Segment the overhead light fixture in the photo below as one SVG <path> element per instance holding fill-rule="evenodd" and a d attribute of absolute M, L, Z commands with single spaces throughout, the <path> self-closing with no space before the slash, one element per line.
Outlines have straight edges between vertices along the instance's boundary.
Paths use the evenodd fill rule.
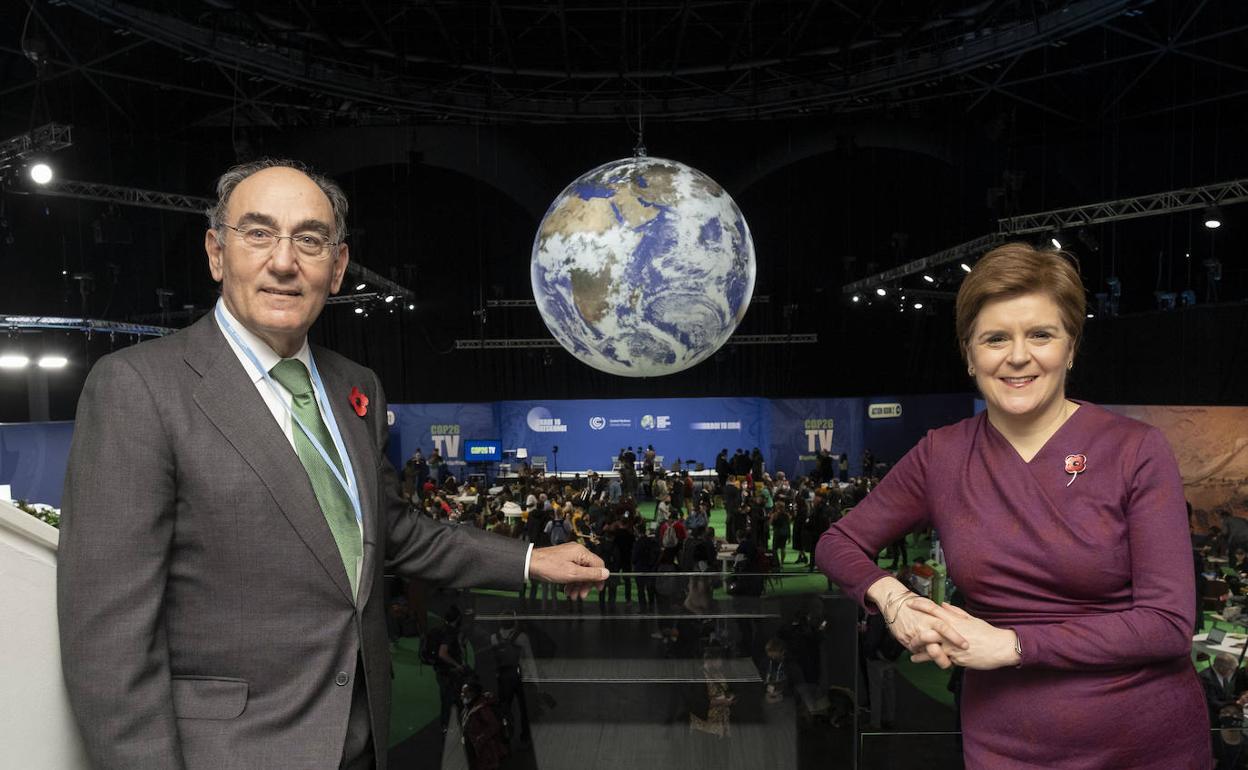
<path fill-rule="evenodd" d="M 29 166 L 28 173 L 31 180 L 37 184 L 41 185 L 45 185 L 52 181 L 54 175 L 52 167 L 45 162 L 36 162 Z"/>
<path fill-rule="evenodd" d="M 367 284 L 365 283 L 361 283 L 357 285 L 356 284 L 355 289 L 356 291 L 360 291 L 366 288 Z"/>
<path fill-rule="evenodd" d="M 923 276 L 923 280 L 930 284 L 934 284 L 936 282 L 934 277 L 925 273 Z"/>
<path fill-rule="evenodd" d="M 408 310 L 414 310 L 416 306 L 415 305 L 414 303 L 409 303 L 407 307 Z"/>
<path fill-rule="evenodd" d="M 862 300 L 861 299 L 860 295 L 856 294 L 852 295 L 851 300 L 854 303 L 858 303 Z"/>
<path fill-rule="evenodd" d="M 363 314 L 365 310 L 361 307 L 357 306 L 354 310 L 355 314 Z"/>
<path fill-rule="evenodd" d="M 967 273 L 971 273 L 971 266 L 964 262 L 959 264 L 963 271 Z"/>
<path fill-rule="evenodd" d="M 1094 313 L 1087 313 L 1085 318 L 1092 319 L 1095 317 Z"/>
<path fill-rule="evenodd" d="M 29 358 L 23 354 L 17 353 L 0 354 L 0 369 L 21 369 L 26 367 L 29 363 Z"/>
<path fill-rule="evenodd" d="M 922 310 L 924 306 L 922 302 L 917 302 L 913 304 L 913 309 L 918 310 Z"/>
<path fill-rule="evenodd" d="M 393 302 L 395 298 L 395 295 L 391 294 L 389 295 L 388 295 L 384 298 L 384 302 L 388 304 Z"/>
<path fill-rule="evenodd" d="M 887 295 L 887 290 L 882 287 L 876 289 L 877 295 L 883 297 Z"/>
<path fill-rule="evenodd" d="M 1219 206 L 1216 205 L 1205 208 L 1203 218 L 1205 227 L 1209 229 L 1216 229 L 1222 226 L 1222 212 Z"/>
<path fill-rule="evenodd" d="M 1053 247 L 1058 250 L 1062 249 L 1062 245 L 1059 239 L 1055 236 L 1050 238 L 1050 242 Z"/>
<path fill-rule="evenodd" d="M 40 368 L 45 369 L 58 369 L 65 368 L 68 363 L 67 357 L 56 355 L 45 355 L 40 357 L 37 363 Z"/>

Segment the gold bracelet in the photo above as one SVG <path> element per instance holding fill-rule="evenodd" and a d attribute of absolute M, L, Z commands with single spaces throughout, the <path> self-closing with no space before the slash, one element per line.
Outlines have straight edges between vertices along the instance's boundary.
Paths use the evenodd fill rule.
<path fill-rule="evenodd" d="M 902 600 L 899 605 L 892 621 L 890 621 L 885 617 L 885 621 L 886 625 L 891 625 L 896 622 L 901 610 L 907 602 L 913 599 L 920 598 L 918 594 L 911 593 L 911 595 Z"/>
<path fill-rule="evenodd" d="M 886 610 L 896 602 L 910 596 L 915 595 L 914 592 L 908 589 L 903 589 L 903 591 L 899 592 L 887 599 L 882 609 Z"/>

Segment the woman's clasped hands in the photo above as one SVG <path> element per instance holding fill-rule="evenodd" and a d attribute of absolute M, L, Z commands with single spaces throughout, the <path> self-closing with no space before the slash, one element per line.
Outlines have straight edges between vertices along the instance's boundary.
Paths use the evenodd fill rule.
<path fill-rule="evenodd" d="M 893 635 L 910 653 L 913 662 L 934 662 L 943 669 L 954 665 L 983 670 L 1018 665 L 1021 659 L 1017 651 L 1017 638 L 1012 630 L 998 628 L 948 603 L 938 604 L 910 590 L 895 579 L 887 578 L 872 586 L 868 594 L 883 614 L 885 622 Z"/>

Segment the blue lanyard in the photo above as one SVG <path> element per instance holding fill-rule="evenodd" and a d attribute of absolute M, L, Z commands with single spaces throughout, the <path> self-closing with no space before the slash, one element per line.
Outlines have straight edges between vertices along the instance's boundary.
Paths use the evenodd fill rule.
<path fill-rule="evenodd" d="M 246 342 L 240 337 L 226 318 L 218 304 L 215 315 L 218 324 L 242 350 L 249 360 L 262 375 L 266 383 L 278 402 L 282 404 L 294 422 L 321 456 L 351 501 L 358 523 L 362 526 L 362 508 L 351 462 L 335 419 L 327 401 L 325 388 L 314 359 L 309 350 L 310 372 L 316 398 L 323 416 L 329 417 L 324 420 L 347 475 L 344 475 L 330 458 L 326 450 L 294 412 L 286 399 L 281 396 L 270 376 Z"/>

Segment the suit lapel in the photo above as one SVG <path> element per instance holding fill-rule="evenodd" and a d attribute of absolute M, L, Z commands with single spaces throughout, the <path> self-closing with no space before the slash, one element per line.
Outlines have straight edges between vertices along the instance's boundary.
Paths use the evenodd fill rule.
<path fill-rule="evenodd" d="M 330 356 L 323 356 L 316 361 L 325 386 L 331 410 L 339 428 L 353 467 L 363 515 L 363 546 L 359 588 L 358 605 L 362 607 L 368 598 L 372 582 L 369 578 L 375 563 L 377 548 L 378 517 L 376 513 L 376 493 L 375 453 L 371 450 L 373 442 L 369 432 L 372 420 L 358 416 L 349 402 L 349 395 L 353 386 L 364 390 L 365 382 L 351 382 Z"/>
<path fill-rule="evenodd" d="M 280 510 L 323 567 L 332 581 L 351 599 L 351 590 L 338 548 L 302 464 L 241 364 L 225 340 L 210 314 L 194 326 L 185 361 L 203 377 L 192 396 L 198 406 L 265 484 Z"/>

